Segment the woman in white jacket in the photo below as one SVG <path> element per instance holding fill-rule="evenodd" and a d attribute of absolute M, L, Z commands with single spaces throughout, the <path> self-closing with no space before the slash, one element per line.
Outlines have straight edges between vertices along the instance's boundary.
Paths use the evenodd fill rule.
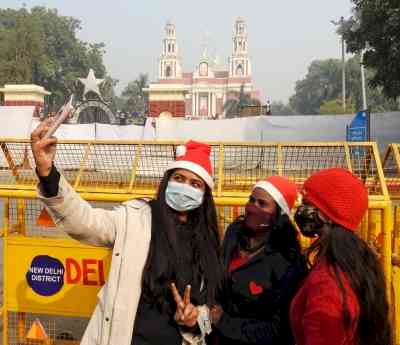
<path fill-rule="evenodd" d="M 208 319 L 208 307 L 214 304 L 223 279 L 223 271 L 219 256 L 220 245 L 218 236 L 216 213 L 211 191 L 213 186 L 211 174 L 210 145 L 189 141 L 181 152 L 177 152 L 177 160 L 170 165 L 161 181 L 156 198 L 150 201 L 132 200 L 113 210 L 94 208 L 80 197 L 57 170 L 53 163 L 57 139 L 53 137 L 48 139 L 43 138 L 51 122 L 45 121 L 31 134 L 32 150 L 40 183 L 38 187 L 39 196 L 47 206 L 57 225 L 74 238 L 91 245 L 112 247 L 113 255 L 108 279 L 98 296 L 98 303 L 80 344 L 123 345 L 205 344 L 205 336 L 210 330 Z"/>

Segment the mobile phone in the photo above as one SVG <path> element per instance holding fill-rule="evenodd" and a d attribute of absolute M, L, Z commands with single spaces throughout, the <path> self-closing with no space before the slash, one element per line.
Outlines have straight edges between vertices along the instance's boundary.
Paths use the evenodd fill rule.
<path fill-rule="evenodd" d="M 43 137 L 43 139 L 47 139 L 51 137 L 62 123 L 66 120 L 73 110 L 74 109 L 73 104 L 73 94 L 69 97 L 69 101 L 60 108 L 53 123 L 49 129 Z"/>

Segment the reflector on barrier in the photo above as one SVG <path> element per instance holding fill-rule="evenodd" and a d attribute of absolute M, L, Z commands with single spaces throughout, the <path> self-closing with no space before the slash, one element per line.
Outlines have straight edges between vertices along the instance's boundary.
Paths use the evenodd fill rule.
<path fill-rule="evenodd" d="M 55 224 L 53 220 L 49 214 L 46 208 L 43 208 L 38 218 L 36 223 L 38 226 L 47 227 L 55 227 Z"/>
<path fill-rule="evenodd" d="M 43 326 L 40 321 L 37 318 L 33 323 L 31 327 L 26 336 L 26 340 L 41 341 L 45 341 L 50 340 L 50 339 Z"/>

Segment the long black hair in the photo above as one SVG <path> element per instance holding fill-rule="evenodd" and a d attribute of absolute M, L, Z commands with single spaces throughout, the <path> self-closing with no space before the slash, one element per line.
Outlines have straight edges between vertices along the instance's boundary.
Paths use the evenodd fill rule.
<path fill-rule="evenodd" d="M 289 261 L 300 261 L 305 264 L 304 258 L 302 252 L 301 246 L 299 242 L 299 234 L 290 220 L 288 215 L 282 213 L 280 208 L 277 204 L 277 213 L 276 222 L 272 229 L 269 239 L 269 243 L 272 247 L 278 251 Z"/>
<path fill-rule="evenodd" d="M 175 309 L 168 302 L 170 298 L 169 284 L 174 281 L 180 289 L 178 265 L 181 254 L 177 245 L 177 227 L 176 214 L 166 203 L 165 195 L 168 182 L 173 171 L 167 171 L 164 175 L 159 186 L 156 200 L 152 201 L 152 235 L 149 252 L 142 277 L 143 298 L 149 303 L 153 303 L 164 312 L 174 313 Z M 220 242 L 218 231 L 216 211 L 211 189 L 206 186 L 203 202 L 199 208 L 188 212 L 188 219 L 185 226 L 190 227 L 194 237 L 192 241 L 194 276 L 199 278 L 203 282 L 204 288 L 203 299 L 200 303 L 214 304 L 223 279 L 223 269 L 220 257 Z"/>
<path fill-rule="evenodd" d="M 357 329 L 358 344 L 363 345 L 389 345 L 393 344 L 392 332 L 388 314 L 389 310 L 386 294 L 384 275 L 377 256 L 371 249 L 366 242 L 357 235 L 350 231 L 336 224 L 327 224 L 321 229 L 319 238 L 307 249 L 306 256 L 309 263 L 325 260 L 329 266 L 333 269 L 334 275 L 342 295 L 342 302 L 344 314 L 344 324 L 346 328 L 350 327 L 350 316 L 347 304 L 347 297 L 343 282 L 341 278 L 341 271 L 345 274 L 359 302 L 360 308 L 360 314 Z"/>

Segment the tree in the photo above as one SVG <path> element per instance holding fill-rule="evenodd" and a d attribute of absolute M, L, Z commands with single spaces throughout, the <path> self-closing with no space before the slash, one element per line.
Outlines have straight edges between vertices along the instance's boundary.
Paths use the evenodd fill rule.
<path fill-rule="evenodd" d="M 38 71 L 38 70 L 45 60 L 43 56 L 45 49 L 42 39 L 43 35 L 40 25 L 36 19 L 32 17 L 26 9 L 23 8 L 17 11 L 7 9 L 0 12 L 0 83 L 10 82 L 13 83 L 33 83 Z"/>
<path fill-rule="evenodd" d="M 400 2 L 391 0 L 380 0 L 377 4 L 377 0 L 352 0 L 354 7 L 353 11 L 354 15 L 347 20 L 343 26 L 342 31 L 347 44 L 347 48 L 349 52 L 360 53 L 365 49 L 364 60 L 364 65 L 373 72 L 370 81 L 370 85 L 374 88 L 381 88 L 382 92 L 388 97 L 394 99 L 400 96 Z"/>
<path fill-rule="evenodd" d="M 306 77 L 296 83 L 295 93 L 290 99 L 289 104 L 296 111 L 301 114 L 312 114 L 329 113 L 328 109 L 339 114 L 339 110 L 333 109 L 342 95 L 342 78 L 341 74 L 342 64 L 338 59 L 329 59 L 327 60 L 318 60 L 311 63 Z M 362 110 L 362 92 L 361 85 L 360 56 L 357 55 L 346 61 L 346 88 L 347 92 L 346 97 L 346 113 L 352 113 L 353 109 L 358 110 Z M 380 89 L 374 89 L 367 85 L 367 96 L 368 106 L 371 111 L 385 111 L 397 109 L 396 103 L 383 95 Z M 367 83 L 373 76 L 373 71 L 366 69 L 366 77 Z"/>
<path fill-rule="evenodd" d="M 295 90 L 295 94 L 291 97 L 289 102 L 291 107 L 301 114 L 318 114 L 320 106 L 323 101 L 337 98 L 341 91 L 341 78 L 340 61 L 335 59 L 329 59 L 327 60 L 317 60 L 312 62 L 308 69 L 308 72 L 305 78 L 296 82 Z"/>
<path fill-rule="evenodd" d="M 247 106 L 260 106 L 260 101 L 257 99 L 251 97 L 251 94 L 245 93 L 244 89 L 244 85 L 241 85 L 239 92 L 235 91 L 231 92 L 228 96 L 228 98 L 223 107 L 225 113 L 225 117 L 228 118 L 240 117 L 242 113 L 242 109 Z"/>
<path fill-rule="evenodd" d="M 271 105 L 271 114 L 274 115 L 294 115 L 295 113 L 295 111 L 291 108 L 289 104 L 284 104 L 283 102 L 279 101 L 273 101 Z"/>
<path fill-rule="evenodd" d="M 141 74 L 133 81 L 129 82 L 121 94 L 122 104 L 122 111 L 123 111 L 129 114 L 137 113 L 138 114 L 143 115 L 147 113 L 148 99 L 148 94 L 144 92 L 144 88 L 148 87 L 148 74 Z"/>
<path fill-rule="evenodd" d="M 115 92 L 115 88 L 119 81 L 108 76 L 107 76 L 104 81 L 100 86 L 100 91 L 103 98 L 109 105 L 111 110 L 115 113 L 119 110 L 121 106 L 119 97 L 117 96 Z"/>
<path fill-rule="evenodd" d="M 88 43 L 80 41 L 76 36 L 77 31 L 81 29 L 80 21 L 74 18 L 59 15 L 56 9 L 47 9 L 43 7 L 33 7 L 30 12 L 24 8 L 17 10 L 8 9 L 0 11 L 0 84 L 11 83 L 35 83 L 43 86 L 51 92 L 50 104 L 58 108 L 70 93 L 79 90 L 80 86 L 76 81 L 80 77 L 85 76 L 90 68 L 94 69 L 98 78 L 105 78 L 106 70 L 103 63 L 104 43 Z"/>
<path fill-rule="evenodd" d="M 346 111 L 343 110 L 342 99 L 333 99 L 335 100 L 325 101 L 323 102 L 320 107 L 319 114 L 344 114 L 355 113 L 356 111 L 356 107 L 354 103 L 352 103 L 350 99 L 346 100 Z"/>

